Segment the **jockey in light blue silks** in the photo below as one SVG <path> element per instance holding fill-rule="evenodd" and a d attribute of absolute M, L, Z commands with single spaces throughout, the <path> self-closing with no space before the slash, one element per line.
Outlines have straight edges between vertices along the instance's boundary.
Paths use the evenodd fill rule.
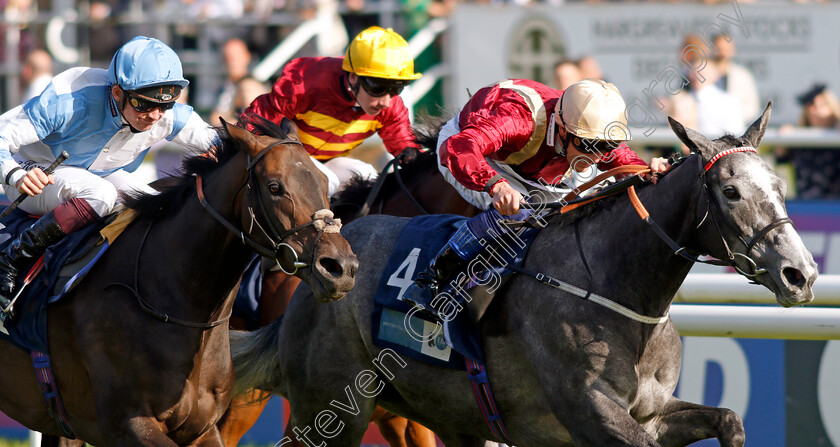
<path fill-rule="evenodd" d="M 151 191 L 147 184 L 132 173 L 139 165 L 153 143 L 166 139 L 198 151 L 206 151 L 218 143 L 218 134 L 188 106 L 175 102 L 189 82 L 184 78 L 180 59 L 174 51 L 159 40 L 140 36 L 127 43 L 115 53 L 108 70 L 84 67 L 72 68 L 56 76 L 40 95 L 0 116 L 0 175 L 7 197 L 12 201 L 22 194 L 32 196 L 20 204 L 22 211 L 43 216 L 0 252 L 0 304 L 4 309 L 13 295 L 18 268 L 27 260 L 39 257 L 47 248 L 73 232 L 111 212 L 117 203 L 119 190 Z M 49 176 L 42 171 L 64 150 L 70 158 Z"/>
<path fill-rule="evenodd" d="M 444 178 L 456 188 L 465 200 L 486 211 L 472 218 L 459 228 L 429 266 L 405 292 L 401 299 L 427 309 L 441 282 L 481 251 L 485 241 L 492 240 L 509 232 L 500 222 L 503 218 L 522 221 L 529 215 L 528 210 L 520 210 L 520 203 L 530 194 L 545 199 L 575 188 L 590 179 L 575 180 L 576 174 L 605 170 L 624 165 L 647 165 L 623 142 L 630 138 L 626 115 L 626 105 L 617 87 L 601 80 L 589 79 L 577 82 L 562 92 L 531 80 L 512 79 L 502 81 L 479 90 L 456 116 L 441 129 L 438 141 L 439 167 Z M 665 158 L 653 158 L 649 164 L 653 173 L 661 173 L 671 168 Z"/>

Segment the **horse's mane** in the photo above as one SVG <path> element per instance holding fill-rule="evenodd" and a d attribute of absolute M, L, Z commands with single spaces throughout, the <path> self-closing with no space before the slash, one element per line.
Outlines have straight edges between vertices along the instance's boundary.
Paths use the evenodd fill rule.
<path fill-rule="evenodd" d="M 441 128 L 451 119 L 451 116 L 445 115 L 437 116 L 425 115 L 417 118 L 413 129 L 415 136 L 415 140 L 417 144 L 433 153 L 436 153 L 437 143 Z"/>
<path fill-rule="evenodd" d="M 213 156 L 203 153 L 191 156 L 183 160 L 181 169 L 162 179 L 152 184 L 161 190 L 158 194 L 150 194 L 138 192 L 126 192 L 121 195 L 125 206 L 136 211 L 139 218 L 150 217 L 168 217 L 178 212 L 181 208 L 181 204 L 194 194 L 195 186 L 195 176 L 206 177 L 241 152 L 240 143 L 231 136 L 224 127 L 215 127 L 219 137 L 220 145 L 211 150 Z M 285 138 L 286 134 L 279 126 L 257 115 L 241 115 L 238 127 L 244 127 L 249 124 L 260 133 L 278 138 Z"/>
<path fill-rule="evenodd" d="M 413 128 L 416 143 L 427 150 L 409 163 L 401 165 L 400 175 L 407 179 L 421 173 L 428 171 L 428 166 L 432 159 L 437 159 L 436 149 L 438 137 L 442 126 L 451 118 L 444 116 L 424 116 L 419 118 Z M 361 208 L 377 181 L 362 177 L 358 175 L 354 175 L 341 190 L 334 195 L 331 201 L 331 207 L 345 221 L 354 216 L 356 211 Z M 393 173 L 389 173 L 384 181 L 382 191 L 394 191 L 399 190 L 399 186 Z"/>

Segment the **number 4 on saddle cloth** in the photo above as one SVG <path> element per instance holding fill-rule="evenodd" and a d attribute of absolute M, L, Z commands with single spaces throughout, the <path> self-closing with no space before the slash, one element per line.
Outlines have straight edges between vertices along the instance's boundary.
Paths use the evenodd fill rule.
<path fill-rule="evenodd" d="M 473 260 L 465 260 L 462 266 L 442 283 L 438 295 L 422 310 L 400 299 L 405 291 L 429 264 L 455 231 L 468 220 L 464 217 L 451 215 L 432 215 L 413 218 L 404 228 L 391 254 L 377 288 L 372 319 L 372 332 L 374 343 L 383 348 L 390 348 L 400 353 L 430 364 L 463 370 L 465 357 L 483 365 L 484 361 L 476 325 L 498 290 L 511 276 L 510 265 L 520 265 L 538 229 L 526 226 L 509 231 L 491 240 L 480 240 L 483 249 Z"/>
<path fill-rule="evenodd" d="M 22 291 L 14 306 L 14 313 L 5 319 L 0 337 L 6 338 L 27 351 L 49 352 L 47 337 L 47 305 L 56 302 L 80 281 L 105 251 L 121 229 L 129 222 L 133 213 L 125 213 L 117 219 L 117 214 L 111 214 L 100 221 L 81 230 L 70 234 L 57 244 L 48 248 L 43 257 L 43 268 Z M 35 221 L 37 217 L 16 209 L 5 218 L 0 229 L 0 248 L 4 247 Z M 32 265 L 22 268 L 18 277 L 16 290 L 20 290 L 21 284 L 38 262 L 34 261 Z M 99 232 L 111 222 L 120 226 L 118 231 L 105 236 Z"/>

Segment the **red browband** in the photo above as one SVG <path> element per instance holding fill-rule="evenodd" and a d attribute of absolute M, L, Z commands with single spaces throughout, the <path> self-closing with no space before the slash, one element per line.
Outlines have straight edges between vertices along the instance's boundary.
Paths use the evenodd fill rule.
<path fill-rule="evenodd" d="M 739 152 L 752 152 L 757 153 L 757 150 L 753 147 L 739 147 L 726 150 L 719 153 L 712 157 L 706 165 L 703 170 L 708 171 L 716 161 L 725 156 L 728 155 Z"/>

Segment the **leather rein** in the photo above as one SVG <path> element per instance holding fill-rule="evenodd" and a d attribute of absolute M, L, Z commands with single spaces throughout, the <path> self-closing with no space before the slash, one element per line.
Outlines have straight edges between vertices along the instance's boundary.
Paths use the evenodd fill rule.
<path fill-rule="evenodd" d="M 386 179 L 390 169 L 393 167 L 393 174 L 400 188 L 410 201 L 422 214 L 426 215 L 430 214 L 414 196 L 405 184 L 400 173 L 402 166 L 397 156 L 386 164 L 380 172 L 363 205 L 354 217 L 354 219 L 360 217 L 367 216 L 370 212 L 372 205 L 377 199 Z M 383 202 L 380 202 L 380 214 L 382 210 Z"/>

